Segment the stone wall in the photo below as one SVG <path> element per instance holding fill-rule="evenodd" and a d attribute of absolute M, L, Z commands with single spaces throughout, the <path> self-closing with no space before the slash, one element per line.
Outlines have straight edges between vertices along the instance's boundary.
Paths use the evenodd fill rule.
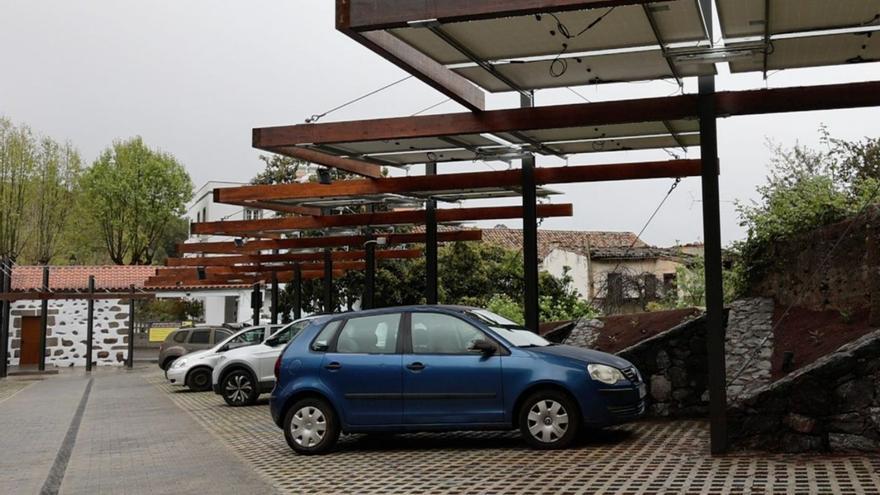
<path fill-rule="evenodd" d="M 708 368 L 707 363 L 705 317 L 701 316 L 643 341 L 621 351 L 617 354 L 633 363 L 640 371 L 649 388 L 650 401 L 649 414 L 662 417 L 681 417 L 704 416 L 708 412 L 707 379 Z"/>
<path fill-rule="evenodd" d="M 880 329 L 846 345 L 813 363 L 755 391 L 730 410 L 728 416 L 732 444 L 737 448 L 792 452 L 815 451 L 880 451 Z"/>
<path fill-rule="evenodd" d="M 47 313 L 46 364 L 59 367 L 78 366 L 85 366 L 85 361 L 87 326 L 87 300 L 50 300 Z M 127 347 L 129 330 L 128 311 L 128 303 L 120 300 L 96 300 L 94 304 L 94 326 L 93 361 L 98 365 L 123 365 L 127 356 Z M 15 301 L 11 308 L 10 351 L 10 365 L 15 366 L 19 364 L 21 341 L 22 317 L 39 317 L 41 313 L 41 302 L 36 300 Z"/>
<path fill-rule="evenodd" d="M 754 390 L 771 382 L 771 360 L 773 352 L 773 324 L 774 300 L 767 298 L 752 298 L 734 301 L 729 307 L 728 321 L 725 340 L 726 362 L 728 385 L 728 401 L 734 402 Z"/>

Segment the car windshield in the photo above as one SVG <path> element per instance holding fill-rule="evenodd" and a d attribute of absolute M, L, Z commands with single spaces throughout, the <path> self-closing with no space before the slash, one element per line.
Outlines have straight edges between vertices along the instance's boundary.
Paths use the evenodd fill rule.
<path fill-rule="evenodd" d="M 228 344 L 243 345 L 251 345 L 259 343 L 263 340 L 265 329 L 261 327 L 256 328 L 251 328 L 240 331 L 226 339 L 216 346 L 218 349 Z"/>
<path fill-rule="evenodd" d="M 302 330 L 311 322 L 307 319 L 304 319 L 293 322 L 272 335 L 270 338 L 277 344 L 286 344 L 292 340 Z"/>
<path fill-rule="evenodd" d="M 467 311 L 468 314 L 489 325 L 493 325 L 505 327 L 513 327 L 522 328 L 522 325 L 519 324 L 490 311 L 481 309 L 472 309 Z"/>
<path fill-rule="evenodd" d="M 486 324 L 501 337 L 516 347 L 540 347 L 554 345 L 542 337 L 532 332 L 523 326 L 504 317 L 487 310 L 479 309 L 470 309 L 467 313 Z"/>

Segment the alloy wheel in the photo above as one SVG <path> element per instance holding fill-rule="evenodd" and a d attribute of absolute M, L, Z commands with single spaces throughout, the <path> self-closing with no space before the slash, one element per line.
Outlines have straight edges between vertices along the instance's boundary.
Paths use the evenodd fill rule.
<path fill-rule="evenodd" d="M 327 422 L 323 412 L 319 409 L 313 406 L 307 406 L 298 410 L 293 416 L 290 425 L 290 432 L 291 436 L 296 443 L 303 447 L 312 447 L 320 443 L 324 438 L 327 428 Z"/>
<path fill-rule="evenodd" d="M 253 386 L 250 379 L 246 375 L 239 373 L 230 376 L 227 380 L 225 390 L 227 396 L 233 403 L 240 404 L 244 404 L 247 400 L 253 390 Z"/>
<path fill-rule="evenodd" d="M 567 412 L 563 405 L 555 400 L 546 399 L 536 402 L 529 411 L 527 418 L 527 423 L 529 433 L 537 440 L 544 443 L 552 443 L 557 441 L 563 437 L 568 429 L 569 425 L 569 420 Z"/>

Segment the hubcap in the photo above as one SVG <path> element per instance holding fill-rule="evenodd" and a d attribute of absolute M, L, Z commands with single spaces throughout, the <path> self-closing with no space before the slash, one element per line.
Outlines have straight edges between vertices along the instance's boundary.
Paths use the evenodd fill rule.
<path fill-rule="evenodd" d="M 558 441 L 567 431 L 569 424 L 569 420 L 566 409 L 561 404 L 553 400 L 542 400 L 534 404 L 527 417 L 527 424 L 530 434 L 536 439 L 545 443 L 552 443 Z"/>
<path fill-rule="evenodd" d="M 237 374 L 230 377 L 228 380 L 225 388 L 227 397 L 234 403 L 244 403 L 247 399 L 253 389 L 252 385 L 247 376 L 241 374 Z"/>
<path fill-rule="evenodd" d="M 321 442 L 325 435 L 327 427 L 325 416 L 321 410 L 312 406 L 307 406 L 300 409 L 293 415 L 290 426 L 290 432 L 291 436 L 298 445 L 305 447 L 311 447 Z"/>

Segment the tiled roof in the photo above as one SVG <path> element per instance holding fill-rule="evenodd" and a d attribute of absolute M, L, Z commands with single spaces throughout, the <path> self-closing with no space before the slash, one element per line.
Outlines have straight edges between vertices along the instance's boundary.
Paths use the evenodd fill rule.
<path fill-rule="evenodd" d="M 559 248 L 578 253 L 585 253 L 589 250 L 607 248 L 627 248 L 631 246 L 638 248 L 645 248 L 649 246 L 638 238 L 635 233 L 627 232 L 550 230 L 538 229 L 538 259 L 543 259 L 553 250 Z M 483 229 L 483 241 L 514 250 L 519 250 L 522 246 L 522 229 L 513 229 L 505 227 L 497 227 L 495 228 Z"/>
<path fill-rule="evenodd" d="M 143 288 L 145 281 L 156 274 L 156 267 L 152 266 L 105 265 L 101 266 L 49 266 L 49 290 L 86 290 L 88 286 L 88 279 L 90 275 L 95 275 L 95 285 L 97 290 L 114 290 L 118 291 L 127 290 L 132 284 L 137 288 Z M 43 266 L 14 266 L 12 274 L 12 291 L 36 291 L 42 289 L 42 280 Z"/>
<path fill-rule="evenodd" d="M 690 255 L 675 248 L 661 248 L 649 246 L 645 247 L 635 247 L 624 246 L 620 247 L 609 247 L 590 249 L 590 258 L 599 260 L 604 259 L 608 260 L 619 259 L 655 259 L 659 258 L 674 259 L 690 258 Z"/>

